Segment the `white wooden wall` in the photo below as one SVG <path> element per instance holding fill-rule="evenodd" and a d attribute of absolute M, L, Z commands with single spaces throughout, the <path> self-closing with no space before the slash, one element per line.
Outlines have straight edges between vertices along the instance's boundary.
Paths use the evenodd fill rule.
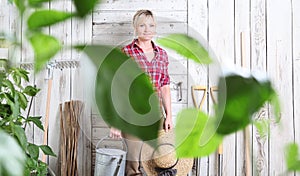
<path fill-rule="evenodd" d="M 60 118 L 59 113 L 59 104 L 72 100 L 77 100 L 86 101 L 85 92 L 79 81 L 80 73 L 78 68 L 65 68 L 63 69 L 57 69 L 53 70 L 53 76 L 50 105 L 48 140 L 48 144 L 58 156 L 59 152 Z M 17 37 L 20 42 L 22 38 L 22 48 L 17 50 L 10 49 L 9 54 L 13 58 L 16 63 L 24 63 L 33 62 L 33 53 L 28 43 L 24 32 L 26 28 L 26 22 L 21 20 L 18 16 L 17 9 L 6 0 L 0 0 L 0 31 Z M 53 35 L 62 41 L 63 46 L 64 45 L 91 43 L 92 33 L 92 19 L 91 16 L 84 20 L 76 19 L 69 20 L 49 28 L 44 29 L 44 33 Z M 80 141 L 78 147 L 78 167 L 79 175 L 90 175 L 91 169 L 91 145 L 90 138 L 91 134 L 90 121 L 90 108 L 88 108 L 88 103 L 85 103 L 86 107 L 84 113 L 89 115 L 83 116 L 84 119 L 80 119 L 81 125 Z M 34 75 L 32 70 L 28 70 L 31 74 L 31 83 L 42 89 L 36 98 L 35 97 L 31 115 L 43 116 L 42 120 L 45 121 L 48 80 L 46 79 L 48 75 L 46 70 L 41 71 L 41 73 Z M 32 142 L 40 146 L 43 142 L 44 132 L 35 127 L 27 126 L 27 138 Z M 73 50 L 63 48 L 61 52 L 52 59 L 57 61 L 64 60 L 80 60 L 81 54 Z M 52 1 L 46 8 L 61 10 L 69 12 L 75 10 L 71 0 Z M 58 175 L 60 175 L 59 167 L 59 158 L 49 157 L 47 161 L 52 169 Z M 88 128 L 84 127 L 88 123 Z"/>
<path fill-rule="evenodd" d="M 300 82 L 300 1 L 276 0 L 271 1 L 263 0 L 175 0 L 170 1 L 152 0 L 129 1 L 119 0 L 108 0 L 98 5 L 90 17 L 83 21 L 73 19 L 46 30 L 61 39 L 64 44 L 73 44 L 77 42 L 96 43 L 119 45 L 125 45 L 133 39 L 133 30 L 131 24 L 132 17 L 136 10 L 144 8 L 152 10 L 158 18 L 158 37 L 175 32 L 186 33 L 205 40 L 221 65 L 242 65 L 241 55 L 241 32 L 245 37 L 245 58 L 243 65 L 246 69 L 265 71 L 272 80 L 281 100 L 282 111 L 280 124 L 272 123 L 270 127 L 270 137 L 264 136 L 259 136 L 255 127 L 250 126 L 250 142 L 252 170 L 252 175 L 285 175 L 286 168 L 284 160 L 284 146 L 291 141 L 300 144 L 300 110 L 296 108 L 300 106 L 300 96 L 299 92 Z M 170 73 L 173 83 L 183 82 L 183 101 L 177 101 L 177 93 L 171 84 L 173 116 L 183 108 L 194 106 L 191 96 L 191 85 L 202 85 L 208 88 L 217 85 L 215 72 L 222 72 L 218 67 L 208 67 L 194 64 L 192 61 L 188 61 L 172 51 L 168 51 L 170 59 Z M 53 77 L 53 86 L 51 100 L 49 135 L 49 144 L 58 153 L 58 132 L 59 124 L 58 107 L 59 103 L 74 99 L 87 99 L 82 95 L 84 90 L 78 82 L 78 78 L 83 74 L 76 69 L 66 69 L 62 70 L 55 70 Z M 245 175 L 245 157 L 243 131 L 227 137 L 223 143 L 223 163 L 222 172 L 224 176 L 239 175 Z M 0 31 L 15 34 L 20 38 L 25 38 L 22 34 L 25 24 L 21 25 L 17 18 L 14 7 L 8 4 L 6 0 L 0 0 Z M 93 145 L 108 133 L 107 127 L 100 118 L 95 107 L 90 113 L 87 109 L 87 118 L 83 121 L 88 127 L 85 131 L 86 139 L 91 140 Z M 32 81 L 43 90 L 36 99 L 33 114 L 40 115 L 45 114 L 45 107 L 47 91 L 47 82 L 44 72 L 37 75 L 32 75 Z M 197 174 L 210 176 L 218 174 L 217 159 L 217 153 L 200 159 Z M 92 167 L 91 163 L 93 159 L 91 146 L 87 144 L 88 151 L 82 150 L 83 164 L 81 168 L 82 175 L 90 175 Z M 28 48 L 28 44 L 23 42 L 21 51 L 15 51 L 14 54 L 18 61 L 25 62 L 32 61 L 32 54 Z M 74 9 L 70 0 L 52 1 L 48 8 L 70 11 Z M 64 50 L 53 59 L 60 60 L 79 59 L 81 54 L 68 50 Z M 33 128 L 28 130 L 28 138 L 38 144 L 42 142 L 42 133 Z M 272 110 L 267 104 L 254 118 L 263 119 L 273 118 Z M 211 96 L 209 93 L 202 109 L 208 113 L 212 113 L 212 103 Z M 50 158 L 49 163 L 52 168 L 57 169 L 57 158 Z M 203 93 L 199 92 L 198 102 Z"/>

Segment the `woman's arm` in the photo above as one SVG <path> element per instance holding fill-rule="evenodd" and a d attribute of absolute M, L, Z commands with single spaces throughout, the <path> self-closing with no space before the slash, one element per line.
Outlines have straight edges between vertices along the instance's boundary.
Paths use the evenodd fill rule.
<path fill-rule="evenodd" d="M 162 101 L 166 116 L 166 118 L 164 124 L 164 128 L 167 133 L 168 131 L 168 130 L 173 128 L 172 118 L 171 105 L 171 101 L 170 86 L 168 85 L 164 85 L 161 89 Z"/>

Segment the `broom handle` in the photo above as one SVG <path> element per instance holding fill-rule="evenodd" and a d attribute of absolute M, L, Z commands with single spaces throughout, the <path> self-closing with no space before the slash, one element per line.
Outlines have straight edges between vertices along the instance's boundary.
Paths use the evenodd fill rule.
<path fill-rule="evenodd" d="M 44 132 L 43 145 L 47 145 L 48 137 L 48 131 L 49 117 L 50 105 L 51 95 L 52 83 L 52 79 L 49 79 L 48 82 L 47 96 L 46 105 L 46 112 L 45 119 L 44 128 Z M 42 159 L 43 160 L 41 161 L 46 162 L 46 156 L 43 152 Z"/>
<path fill-rule="evenodd" d="M 250 176 L 251 174 L 251 168 L 250 151 L 250 136 L 248 126 L 244 129 L 243 133 L 244 133 L 245 151 L 245 160 L 246 176 Z M 246 56 L 245 52 L 245 33 L 243 32 L 241 32 L 241 65 L 244 69 L 246 67 L 245 64 L 245 60 Z"/>

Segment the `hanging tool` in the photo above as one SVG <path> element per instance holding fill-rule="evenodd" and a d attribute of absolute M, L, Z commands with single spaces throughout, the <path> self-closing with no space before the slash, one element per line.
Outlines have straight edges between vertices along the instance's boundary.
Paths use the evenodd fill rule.
<path fill-rule="evenodd" d="M 53 64 L 48 64 L 47 67 L 47 74 L 48 74 L 46 79 L 48 80 L 47 96 L 46 103 L 46 112 L 45 117 L 44 130 L 43 145 L 47 145 L 48 143 L 48 135 L 49 117 L 50 108 L 51 92 L 52 88 L 53 72 Z M 43 152 L 42 158 L 42 162 L 46 162 L 46 156 Z"/>
<path fill-rule="evenodd" d="M 183 81 L 182 83 L 181 81 L 176 83 L 176 82 L 171 81 L 171 82 L 173 85 L 173 89 L 177 91 L 177 102 L 183 101 L 182 100 L 182 85 Z"/>
<path fill-rule="evenodd" d="M 222 176 L 223 159 L 223 147 L 222 143 L 221 143 L 218 148 L 218 176 Z M 212 86 L 214 87 L 210 87 L 210 93 L 212 101 L 214 105 L 217 103 L 217 100 L 214 95 L 214 92 L 218 91 L 218 87 L 216 86 Z"/>
<path fill-rule="evenodd" d="M 192 96 L 193 102 L 195 107 L 199 109 L 202 109 L 203 103 L 204 105 L 204 100 L 206 99 L 207 89 L 207 87 L 205 86 L 194 85 L 193 87 L 192 85 Z M 198 106 L 196 102 L 195 91 L 204 91 L 203 94 L 202 98 L 199 105 Z"/>
<path fill-rule="evenodd" d="M 77 68 L 79 65 L 79 61 L 73 60 L 61 60 L 57 61 L 53 61 L 49 62 L 46 66 L 47 71 L 47 75 L 46 79 L 48 83 L 47 91 L 46 108 L 45 117 L 44 128 L 43 145 L 47 145 L 48 143 L 48 136 L 49 118 L 50 108 L 51 96 L 52 88 L 53 74 L 53 70 L 56 69 L 72 68 Z M 20 66 L 20 68 L 22 68 L 26 70 L 33 70 L 34 66 L 34 63 L 21 63 Z M 46 162 L 46 156 L 44 153 L 42 156 L 42 161 L 45 162 Z"/>
<path fill-rule="evenodd" d="M 200 110 L 201 110 L 205 101 L 207 92 L 207 87 L 205 86 L 195 85 L 193 86 L 192 87 L 192 97 L 194 105 L 194 106 Z M 203 94 L 199 104 L 197 104 L 196 99 L 195 91 L 203 91 Z M 193 167 L 197 167 L 200 160 L 197 158 L 195 158 L 194 161 Z M 196 170 L 196 175 L 200 175 L 199 174 L 197 170 L 197 168 L 192 168 Z"/>

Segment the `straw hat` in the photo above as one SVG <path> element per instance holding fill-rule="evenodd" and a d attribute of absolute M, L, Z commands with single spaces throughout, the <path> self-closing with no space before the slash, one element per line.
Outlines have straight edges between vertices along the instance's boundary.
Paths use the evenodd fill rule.
<path fill-rule="evenodd" d="M 163 129 L 159 133 L 158 142 L 157 146 L 154 148 L 149 145 L 145 143 L 143 144 L 141 154 L 141 160 L 142 166 L 144 170 L 148 176 L 157 176 L 159 171 L 157 170 L 164 170 L 162 169 L 172 168 L 177 170 L 177 175 L 180 176 L 186 176 L 192 168 L 193 164 L 193 158 L 181 159 L 183 158 L 177 159 L 176 157 L 176 153 L 174 143 L 174 138 L 175 134 L 174 134 L 173 130 L 170 131 L 166 133 Z"/>

